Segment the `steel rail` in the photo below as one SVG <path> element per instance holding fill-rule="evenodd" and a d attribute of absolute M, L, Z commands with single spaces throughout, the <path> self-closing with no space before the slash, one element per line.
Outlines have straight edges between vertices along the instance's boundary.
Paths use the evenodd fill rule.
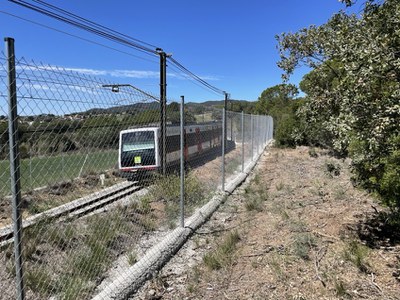
<path fill-rule="evenodd" d="M 127 181 L 112 186 L 101 191 L 94 193 L 59 206 L 29 217 L 23 220 L 22 225 L 22 230 L 33 226 L 44 220 L 58 219 L 62 217 L 71 218 L 78 218 L 103 207 L 132 194 L 142 189 L 142 187 L 133 182 Z M 0 249 L 13 242 L 13 226 L 11 223 L 10 225 L 0 228 Z"/>

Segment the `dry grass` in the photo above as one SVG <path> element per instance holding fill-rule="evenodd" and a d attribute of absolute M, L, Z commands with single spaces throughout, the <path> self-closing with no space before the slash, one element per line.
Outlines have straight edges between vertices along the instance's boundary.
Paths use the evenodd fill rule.
<path fill-rule="evenodd" d="M 263 156 L 257 172 L 249 184 L 231 196 L 210 221 L 195 237 L 164 269 L 158 277 L 137 294 L 136 299 L 150 299 L 162 295 L 162 299 L 350 299 L 400 299 L 400 264 L 399 260 L 400 246 L 395 230 L 388 231 L 373 207 L 383 210 L 366 192 L 355 189 L 350 182 L 349 162 L 336 159 L 319 149 L 309 149 L 305 147 L 290 150 L 272 149 L 271 154 Z M 234 253 L 223 267 L 214 260 L 204 260 L 203 257 L 215 257 L 229 234 L 235 232 L 240 236 L 240 243 L 236 244 Z M 180 268 L 187 266 L 189 261 L 191 266 L 179 272 Z M 259 202 L 253 199 L 266 199 Z"/>

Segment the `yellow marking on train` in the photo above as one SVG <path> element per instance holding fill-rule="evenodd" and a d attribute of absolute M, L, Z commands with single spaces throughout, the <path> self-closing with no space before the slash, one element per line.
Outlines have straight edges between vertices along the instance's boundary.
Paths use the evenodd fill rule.
<path fill-rule="evenodd" d="M 141 161 L 141 156 L 135 156 L 134 159 L 134 163 L 137 164 L 141 164 L 142 160 Z"/>

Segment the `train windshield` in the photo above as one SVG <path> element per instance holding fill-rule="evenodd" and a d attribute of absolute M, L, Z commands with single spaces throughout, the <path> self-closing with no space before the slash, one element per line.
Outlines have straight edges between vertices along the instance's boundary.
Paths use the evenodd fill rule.
<path fill-rule="evenodd" d="M 132 132 L 126 133 L 122 135 L 122 152 L 126 152 L 138 150 L 153 149 L 154 149 L 155 146 L 154 131 L 135 131 L 137 132 Z"/>

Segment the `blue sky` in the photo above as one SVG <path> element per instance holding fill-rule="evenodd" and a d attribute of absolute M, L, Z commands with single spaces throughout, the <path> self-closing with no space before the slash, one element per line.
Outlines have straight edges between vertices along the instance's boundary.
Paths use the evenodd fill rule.
<path fill-rule="evenodd" d="M 162 48 L 188 69 L 211 84 L 230 93 L 232 99 L 256 100 L 263 90 L 281 82 L 281 71 L 275 64 L 279 60 L 275 35 L 285 32 L 295 32 L 312 24 L 318 25 L 326 22 L 332 14 L 346 7 L 336 0 L 284 0 L 278 1 L 256 0 L 208 0 L 196 1 L 186 0 L 154 1 L 102 0 L 47 0 L 47 2 L 108 27 Z M 128 83 L 155 94 L 159 94 L 159 62 L 158 57 L 145 54 L 111 42 L 77 29 L 5 0 L 0 1 L 0 30 L 2 37 L 14 37 L 17 57 L 24 57 L 38 62 L 70 68 L 104 77 L 116 83 Z M 168 85 L 167 96 L 169 100 L 179 100 L 179 95 L 185 95 L 186 100 L 200 102 L 213 99 L 223 99 L 223 97 L 197 85 L 191 81 L 182 77 L 179 71 L 169 66 L 167 80 Z M 6 14 L 11 14 L 24 18 L 127 52 L 132 55 L 123 54 L 19 19 Z M 293 84 L 298 84 L 305 70 L 299 70 L 292 78 Z M 356 12 L 361 10 L 357 6 L 351 9 Z"/>

